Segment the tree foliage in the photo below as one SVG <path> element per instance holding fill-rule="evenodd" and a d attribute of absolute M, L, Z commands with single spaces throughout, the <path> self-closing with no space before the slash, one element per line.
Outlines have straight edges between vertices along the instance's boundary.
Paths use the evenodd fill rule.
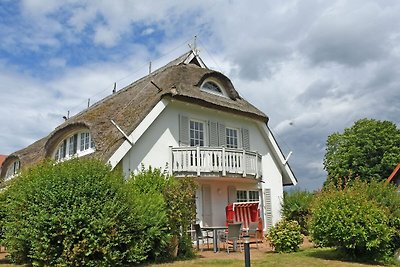
<path fill-rule="evenodd" d="M 297 221 L 289 220 L 284 218 L 271 228 L 268 234 L 268 239 L 270 240 L 271 244 L 275 249 L 275 251 L 281 253 L 294 252 L 298 250 L 300 245 L 303 241 L 303 237 L 300 230 L 300 226 Z"/>
<path fill-rule="evenodd" d="M 314 241 L 318 244 L 324 246 L 334 246 L 344 251 L 348 256 L 368 258 L 373 260 L 384 259 L 392 256 L 395 250 L 400 247 L 400 212 L 399 208 L 400 202 L 400 196 L 394 186 L 374 181 L 368 183 L 356 179 L 352 185 L 339 190 L 334 187 L 327 188 L 317 195 L 311 209 L 312 213 L 310 224 L 311 235 Z"/>
<path fill-rule="evenodd" d="M 35 266 L 122 266 L 169 259 L 171 237 L 188 224 L 185 219 L 171 221 L 171 211 L 187 216 L 187 220 L 191 220 L 195 212 L 190 204 L 194 199 L 194 186 L 192 181 L 163 176 L 159 170 L 145 170 L 126 182 L 120 172 L 111 170 L 109 166 L 93 159 L 74 159 L 63 163 L 46 162 L 27 171 L 18 176 L 5 191 L 1 192 L 2 205 L 0 211 L 2 244 L 6 246 L 13 260 L 17 262 L 31 264 Z M 191 243 L 181 242 L 188 246 L 181 249 L 186 256 L 190 256 Z M 185 203 L 183 210 L 179 208 L 181 203 Z"/>
<path fill-rule="evenodd" d="M 310 214 L 311 203 L 313 202 L 314 194 L 307 191 L 295 190 L 290 192 L 284 192 L 284 197 L 282 207 L 282 214 L 285 218 L 289 220 L 293 220 L 298 222 L 301 228 L 301 232 L 306 235 L 308 234 L 307 225 Z"/>
<path fill-rule="evenodd" d="M 356 121 L 352 127 L 345 129 L 343 133 L 335 133 L 329 136 L 327 140 L 327 146 L 324 161 L 324 168 L 328 173 L 328 177 L 325 184 L 332 184 L 342 186 L 346 183 L 352 181 L 357 177 L 365 181 L 378 180 L 378 181 L 386 179 L 400 161 L 400 131 L 393 122 L 386 121 L 382 121 L 371 119 L 364 119 Z"/>

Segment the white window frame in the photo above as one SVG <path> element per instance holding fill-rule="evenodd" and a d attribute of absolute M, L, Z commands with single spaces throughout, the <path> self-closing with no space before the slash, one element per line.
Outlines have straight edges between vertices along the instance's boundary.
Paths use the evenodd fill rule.
<path fill-rule="evenodd" d="M 260 194 L 259 190 L 237 190 L 236 192 L 237 200 L 235 201 L 240 202 L 251 202 L 260 201 Z M 257 194 L 258 196 L 258 198 L 257 199 L 253 198 L 250 198 L 251 194 Z"/>
<path fill-rule="evenodd" d="M 226 92 L 222 86 L 216 81 L 213 79 L 207 79 L 201 84 L 200 89 L 201 91 L 205 92 L 219 96 L 225 97 L 229 97 L 228 96 Z M 214 87 L 219 88 L 217 89 L 221 92 L 214 91 L 216 90 L 208 89 L 206 86 L 207 83 L 209 83 L 213 85 Z"/>
<path fill-rule="evenodd" d="M 19 160 L 14 160 L 7 169 L 6 176 L 5 174 L 5 179 L 6 181 L 11 179 L 19 173 L 20 169 L 20 165 L 21 165 Z"/>
<path fill-rule="evenodd" d="M 62 161 L 70 159 L 74 157 L 80 157 L 94 152 L 95 150 L 94 142 L 91 133 L 87 131 L 78 131 L 80 132 L 75 132 L 69 135 L 61 141 L 57 147 L 56 151 L 54 153 L 53 158 L 57 161 Z M 76 142 L 76 153 L 74 153 L 74 143 L 75 135 L 77 135 Z M 82 136 L 84 137 L 83 142 L 82 141 Z"/>
<path fill-rule="evenodd" d="M 205 121 L 194 119 L 189 119 L 189 145 L 192 146 L 206 146 L 206 134 L 207 132 L 206 125 Z M 194 136 L 197 130 L 200 134 L 200 130 L 198 129 L 192 129 L 192 123 L 197 124 L 202 124 L 202 138 L 201 140 L 200 136 L 196 138 L 195 136 L 192 137 L 192 130 L 194 134 Z M 203 141 L 203 144 L 199 144 L 200 141 Z M 193 139 L 193 143 L 192 141 Z"/>
<path fill-rule="evenodd" d="M 239 133 L 240 133 L 239 129 L 231 127 L 225 127 L 225 139 L 226 137 L 225 143 L 227 148 L 232 148 L 236 149 L 240 147 L 240 138 Z M 232 132 L 236 132 L 236 136 L 229 136 L 231 135 L 227 133 L 231 133 Z M 235 139 L 236 137 L 236 147 L 234 143 L 229 143 Z"/>

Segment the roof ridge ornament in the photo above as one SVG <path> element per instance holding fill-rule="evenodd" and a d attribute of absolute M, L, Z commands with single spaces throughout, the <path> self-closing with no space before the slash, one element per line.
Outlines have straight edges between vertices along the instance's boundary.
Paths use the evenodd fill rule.
<path fill-rule="evenodd" d="M 188 45 L 193 53 L 196 57 L 198 56 L 200 51 L 197 47 L 197 35 L 195 35 L 193 40 L 193 44 L 191 45 L 192 44 L 188 44 Z"/>

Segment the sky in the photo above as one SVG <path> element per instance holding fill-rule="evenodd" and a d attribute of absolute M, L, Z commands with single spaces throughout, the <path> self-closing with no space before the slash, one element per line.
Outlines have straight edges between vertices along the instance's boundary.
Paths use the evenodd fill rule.
<path fill-rule="evenodd" d="M 346 1 L 290 0 L 216 1 L 212 0 L 192 1 L 162 1 L 48 0 L 0 0 L 0 154 L 8 154 L 25 147 L 48 134 L 61 123 L 69 111 L 71 116 L 86 108 L 89 101 L 93 104 L 111 93 L 115 81 L 118 90 L 148 73 L 150 60 L 154 70 L 190 50 L 188 44 L 194 45 L 194 35 L 200 55 L 209 68 L 220 71 L 230 78 L 240 95 L 269 116 L 269 125 L 285 155 L 292 151 L 289 163 L 299 182 L 297 188 L 316 191 L 326 179 L 323 162 L 327 137 L 334 132 L 341 132 L 361 118 L 388 120 L 400 125 L 400 0 L 358 0 Z"/>

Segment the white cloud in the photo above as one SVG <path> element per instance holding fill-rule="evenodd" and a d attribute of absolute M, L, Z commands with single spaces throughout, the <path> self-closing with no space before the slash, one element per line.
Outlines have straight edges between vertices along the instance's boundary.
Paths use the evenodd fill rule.
<path fill-rule="evenodd" d="M 270 116 L 269 124 L 285 152 L 293 150 L 293 155 L 289 161 L 299 180 L 300 186 L 313 189 L 321 185 L 325 178 L 322 162 L 327 135 L 352 125 L 355 120 L 366 117 L 391 120 L 400 125 L 399 87 L 400 83 L 400 20 L 398 16 L 400 5 L 399 1 L 375 1 L 371 0 L 341 1 L 294 0 L 276 1 L 254 1 L 250 4 L 244 1 L 183 1 L 83 1 L 73 0 L 55 1 L 23 0 L 21 4 L 21 12 L 4 20 L 13 22 L 0 26 L 0 73 L 1 125 L 13 125 L 0 133 L 0 153 L 10 153 L 47 134 L 57 125 L 68 110 L 73 114 L 86 107 L 88 97 L 92 103 L 111 93 L 113 83 L 117 81 L 118 89 L 147 73 L 148 62 L 152 60 L 153 70 L 189 50 L 187 45 L 197 33 L 202 57 L 208 66 L 227 74 L 242 96 Z M 39 67 L 49 71 L 51 75 L 36 72 Z M 73 61 L 79 45 L 79 60 Z"/>

